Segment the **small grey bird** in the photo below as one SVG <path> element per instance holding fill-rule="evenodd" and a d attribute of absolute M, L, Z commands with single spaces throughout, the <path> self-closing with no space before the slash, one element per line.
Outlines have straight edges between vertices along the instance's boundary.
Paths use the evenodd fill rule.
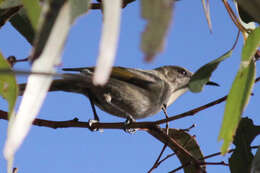
<path fill-rule="evenodd" d="M 50 91 L 63 91 L 83 94 L 89 98 L 94 114 L 95 119 L 99 121 L 94 105 L 97 105 L 99 108 L 108 113 L 116 116 L 133 120 L 140 119 L 151 116 L 160 111 L 163 107 L 167 107 L 173 103 L 176 99 L 188 90 L 188 84 L 192 75 L 192 73 L 184 68 L 177 66 L 164 66 L 151 70 L 147 70 L 119 67 L 113 67 L 111 75 L 106 85 L 102 86 L 97 86 L 92 83 L 92 79 L 94 67 L 80 68 L 65 68 L 64 71 L 81 72 L 77 74 L 64 74 L 62 79 L 55 79 L 50 87 Z M 20 84 L 20 94 L 22 94 L 25 88 L 25 84 Z M 210 85 L 218 85 L 213 82 L 209 82 Z"/>

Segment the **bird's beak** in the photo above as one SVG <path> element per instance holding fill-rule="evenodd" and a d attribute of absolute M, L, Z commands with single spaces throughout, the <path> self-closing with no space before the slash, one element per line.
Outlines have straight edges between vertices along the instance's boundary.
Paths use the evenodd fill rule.
<path fill-rule="evenodd" d="M 219 84 L 211 81 L 209 81 L 205 84 L 207 85 L 220 86 Z"/>

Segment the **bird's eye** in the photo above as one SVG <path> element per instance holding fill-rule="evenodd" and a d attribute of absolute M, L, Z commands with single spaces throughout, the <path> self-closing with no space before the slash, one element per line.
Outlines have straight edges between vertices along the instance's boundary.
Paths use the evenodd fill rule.
<path fill-rule="evenodd" d="M 183 69 L 178 69 L 178 73 L 179 73 L 185 76 L 187 75 L 187 71 Z"/>

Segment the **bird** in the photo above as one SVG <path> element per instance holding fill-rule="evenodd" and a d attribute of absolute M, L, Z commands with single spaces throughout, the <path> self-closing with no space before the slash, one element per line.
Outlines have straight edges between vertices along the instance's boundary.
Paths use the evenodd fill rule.
<path fill-rule="evenodd" d="M 94 85 L 92 80 L 95 67 L 69 68 L 62 69 L 67 72 L 79 72 L 77 73 L 64 73 L 60 79 L 54 79 L 50 87 L 49 91 L 63 91 L 83 94 L 89 98 L 94 115 L 95 120 L 99 121 L 99 118 L 96 112 L 95 105 L 99 107 L 102 110 L 112 115 L 130 120 L 142 119 L 154 115 L 163 109 L 171 105 L 179 97 L 188 91 L 188 85 L 193 73 L 183 67 L 170 65 L 166 66 L 163 66 L 150 70 L 122 67 L 113 67 L 109 80 L 104 86 Z M 25 88 L 26 84 L 19 84 L 20 95 L 22 95 Z M 207 85 L 219 85 L 213 82 L 208 82 Z"/>

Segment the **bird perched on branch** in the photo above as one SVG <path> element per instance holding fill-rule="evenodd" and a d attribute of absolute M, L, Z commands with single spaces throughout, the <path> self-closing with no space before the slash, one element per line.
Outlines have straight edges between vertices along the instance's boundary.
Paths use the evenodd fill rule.
<path fill-rule="evenodd" d="M 62 75 L 61 79 L 54 79 L 51 85 L 50 91 L 63 91 L 83 94 L 89 98 L 90 100 L 94 115 L 95 120 L 99 120 L 94 105 L 98 106 L 99 108 L 108 113 L 116 116 L 133 120 L 145 118 L 153 115 L 160 111 L 163 107 L 167 107 L 173 103 L 176 99 L 188 90 L 188 84 L 191 78 L 192 73 L 186 69 L 178 66 L 164 66 L 150 70 L 146 70 L 120 67 L 113 67 L 110 78 L 104 86 L 97 86 L 92 83 L 92 78 L 94 70 L 94 67 L 80 68 L 65 68 L 64 71 L 81 72 L 77 74 L 70 74 L 66 73 Z M 20 95 L 22 94 L 25 88 L 25 84 L 20 84 Z M 217 85 L 215 82 L 208 82 L 209 85 Z"/>

